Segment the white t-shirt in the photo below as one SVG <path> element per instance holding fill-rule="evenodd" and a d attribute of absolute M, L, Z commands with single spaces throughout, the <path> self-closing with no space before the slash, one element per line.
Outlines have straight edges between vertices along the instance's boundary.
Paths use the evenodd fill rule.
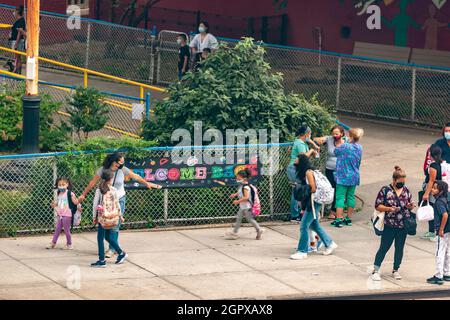
<path fill-rule="evenodd" d="M 208 33 L 204 39 L 202 43 L 201 38 L 201 34 L 197 34 L 194 38 L 190 43 L 190 47 L 192 48 L 196 48 L 197 52 L 203 52 L 204 49 L 208 48 L 212 50 L 214 50 L 218 48 L 218 42 L 217 40 L 212 34 Z"/>
<path fill-rule="evenodd" d="M 114 174 L 114 183 L 113 185 L 116 190 L 117 188 L 117 195 L 118 199 L 120 199 L 126 195 L 124 186 L 125 182 L 125 177 L 129 175 L 131 171 L 130 170 L 129 168 L 125 167 L 121 168 L 123 169 L 118 169 Z M 101 177 L 103 173 L 103 167 L 97 170 L 97 176 Z"/>
<path fill-rule="evenodd" d="M 250 186 L 246 185 L 247 186 L 240 186 L 238 190 L 238 195 L 239 199 L 242 199 L 244 196 L 243 191 L 244 187 L 248 192 L 249 197 L 251 197 L 251 193 Z M 250 201 L 244 201 L 246 202 L 242 202 L 238 205 L 240 205 L 240 209 L 251 209 L 252 207 Z"/>

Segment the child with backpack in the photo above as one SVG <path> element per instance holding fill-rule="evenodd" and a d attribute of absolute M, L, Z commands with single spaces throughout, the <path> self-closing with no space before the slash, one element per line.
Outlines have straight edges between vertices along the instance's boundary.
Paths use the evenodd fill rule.
<path fill-rule="evenodd" d="M 230 195 L 231 199 L 239 198 L 232 203 L 235 205 L 239 205 L 239 210 L 233 232 L 228 232 L 225 236 L 227 240 L 235 240 L 239 238 L 238 232 L 241 226 L 243 216 L 253 225 L 257 233 L 256 240 L 261 240 L 263 233 L 265 230 L 260 227 L 254 217 L 260 214 L 260 206 L 258 193 L 256 187 L 250 184 L 249 181 L 251 177 L 251 173 L 250 169 L 241 170 L 237 175 L 236 180 L 239 184 L 238 192 Z"/>
<path fill-rule="evenodd" d="M 63 248 L 66 250 L 73 250 L 72 240 L 70 231 L 73 221 L 73 216 L 77 210 L 78 200 L 76 196 L 72 191 L 72 185 L 69 179 L 64 177 L 61 177 L 56 180 L 55 185 L 56 190 L 57 188 L 57 202 L 52 203 L 52 207 L 56 212 L 56 228 L 51 243 L 45 248 L 49 249 L 53 249 L 56 247 L 57 241 L 63 229 L 66 236 L 66 246 Z"/>
<path fill-rule="evenodd" d="M 115 264 L 122 264 L 128 256 L 120 247 L 115 237 L 111 236 L 113 232 L 118 232 L 113 229 L 119 224 L 119 220 L 123 223 L 124 221 L 120 207 L 117 191 L 112 185 L 113 183 L 114 173 L 111 169 L 103 170 L 101 178 L 102 180 L 96 192 L 93 205 L 93 221 L 94 225 L 98 225 L 98 233 L 97 235 L 99 260 L 96 262 L 91 264 L 91 267 L 98 268 L 102 268 L 106 267 L 104 241 L 105 239 L 118 254 Z"/>

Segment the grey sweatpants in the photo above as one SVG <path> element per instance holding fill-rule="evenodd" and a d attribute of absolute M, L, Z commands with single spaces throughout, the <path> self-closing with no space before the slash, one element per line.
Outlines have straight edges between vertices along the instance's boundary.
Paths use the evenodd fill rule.
<path fill-rule="evenodd" d="M 238 212 L 237 218 L 236 221 L 234 228 L 234 233 L 238 233 L 239 230 L 241 226 L 243 217 L 245 217 L 252 225 L 256 230 L 258 232 L 260 231 L 260 227 L 256 220 L 254 218 L 252 213 L 250 209 L 240 209 Z"/>
<path fill-rule="evenodd" d="M 436 248 L 436 272 L 435 276 L 441 279 L 445 276 L 450 276 L 450 233 L 446 233 L 443 237 L 437 237 Z"/>

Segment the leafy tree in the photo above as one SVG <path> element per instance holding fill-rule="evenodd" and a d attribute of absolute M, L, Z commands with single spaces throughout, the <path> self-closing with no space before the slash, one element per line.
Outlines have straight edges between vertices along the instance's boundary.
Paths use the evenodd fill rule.
<path fill-rule="evenodd" d="M 22 97 L 25 93 L 25 88 L 23 84 L 15 89 L 11 89 L 4 87 L 0 89 L 0 134 L 1 150 L 17 151 L 21 148 L 23 134 L 22 129 L 23 118 Z M 67 140 L 69 129 L 63 124 L 59 126 L 55 124 L 54 116 L 61 106 L 61 102 L 54 102 L 48 94 L 41 94 L 40 115 L 40 131 L 39 144 L 40 150 L 44 152 L 60 150 L 60 145 Z"/>
<path fill-rule="evenodd" d="M 286 94 L 282 85 L 283 75 L 279 73 L 273 74 L 270 65 L 264 60 L 265 50 L 262 46 L 256 45 L 251 38 L 245 38 L 232 48 L 223 43 L 218 51 L 201 63 L 198 71 L 186 75 L 183 81 L 172 84 L 168 90 L 169 96 L 156 104 L 154 117 L 150 120 L 145 120 L 143 128 L 143 138 L 150 140 L 158 140 L 160 144 L 171 144 L 171 135 L 174 130 L 180 128 L 189 130 L 192 134 L 194 121 L 203 121 L 203 129 L 220 129 L 224 134 L 226 129 L 280 129 L 280 141 L 291 141 L 296 130 L 302 123 L 306 123 L 318 134 L 325 133 L 332 125 L 334 121 L 332 110 L 322 106 L 316 97 L 310 100 L 301 95 L 295 94 Z"/>
<path fill-rule="evenodd" d="M 104 96 L 97 90 L 93 88 L 78 87 L 72 97 L 68 100 L 70 107 L 67 109 L 70 116 L 69 123 L 77 135 L 79 140 L 82 141 L 82 133 L 84 134 L 84 138 L 87 139 L 90 132 L 101 130 L 107 122 L 108 118 L 109 108 L 103 101 Z"/>

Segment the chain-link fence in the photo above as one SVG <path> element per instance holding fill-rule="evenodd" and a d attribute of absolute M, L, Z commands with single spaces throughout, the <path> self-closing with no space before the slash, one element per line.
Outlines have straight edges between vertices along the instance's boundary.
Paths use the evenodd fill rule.
<path fill-rule="evenodd" d="M 362 58 L 313 50 L 262 44 L 266 48 L 267 58 L 274 72 L 284 73 L 284 84 L 287 91 L 304 94 L 308 97 L 318 93 L 320 99 L 331 105 L 335 105 L 338 111 L 384 119 L 399 120 L 434 126 L 441 126 L 443 121 L 450 118 L 450 69 L 423 66 Z M 178 62 L 176 36 L 179 31 L 164 31 L 158 35 L 153 35 L 146 30 L 126 27 L 88 19 L 82 19 L 80 29 L 68 29 L 66 17 L 43 12 L 41 23 L 41 48 L 40 53 L 44 57 L 109 74 L 139 81 L 165 85 L 177 79 L 177 66 Z M 11 7 L 0 5 L 0 23 L 12 23 L 13 19 Z M 0 44 L 6 45 L 9 30 L 0 28 Z M 238 40 L 221 39 L 221 42 L 234 45 Z"/>
<path fill-rule="evenodd" d="M 102 162 L 105 155 L 100 153 L 78 155 L 66 154 L 39 157 L 19 156 L 0 156 L 0 236 L 12 236 L 19 233 L 46 232 L 54 230 L 54 211 L 50 206 L 55 197 L 54 186 L 56 178 L 63 176 L 70 178 L 77 196 L 81 194 Z M 235 217 L 237 210 L 228 196 L 236 191 L 236 187 L 221 187 L 219 188 L 194 188 L 153 190 L 127 190 L 126 219 L 125 228 L 133 228 L 166 227 L 176 225 L 193 225 L 198 224 L 231 222 Z M 262 177 L 257 185 L 263 213 L 258 219 L 262 221 L 288 219 L 291 190 L 285 170 L 289 162 L 291 150 L 291 144 L 264 146 L 265 159 L 262 165 Z M 94 192 L 92 191 L 83 204 L 82 222 L 79 229 L 92 229 L 92 205 Z M 171 156 L 171 148 L 151 148 L 141 152 L 142 156 L 149 159 Z M 261 145 L 257 147 L 242 146 L 230 149 L 226 148 L 225 155 L 232 151 L 236 156 L 241 152 L 246 155 L 261 151 Z M 321 159 L 315 159 L 317 167 L 323 167 L 325 154 Z M 196 156 L 203 156 L 205 149 L 193 151 Z"/>
<path fill-rule="evenodd" d="M 142 119 L 144 119 L 150 106 L 150 101 L 128 96 L 106 93 L 104 93 L 104 101 L 109 108 L 108 119 L 104 129 L 94 132 L 93 135 L 99 135 L 117 137 L 125 135 L 139 137 L 142 125 Z M 49 95 L 50 99 L 55 102 L 59 102 L 61 106 L 58 114 L 54 117 L 58 125 L 62 122 L 68 122 L 68 111 L 70 107 L 69 102 L 76 88 L 72 86 L 65 86 L 49 83 L 39 85 L 41 95 Z M 7 76 L 0 74 L 0 90 L 14 91 L 23 89 L 24 84 L 22 79 Z M 137 104 L 139 109 L 135 109 L 135 113 L 133 118 L 133 104 Z"/>

